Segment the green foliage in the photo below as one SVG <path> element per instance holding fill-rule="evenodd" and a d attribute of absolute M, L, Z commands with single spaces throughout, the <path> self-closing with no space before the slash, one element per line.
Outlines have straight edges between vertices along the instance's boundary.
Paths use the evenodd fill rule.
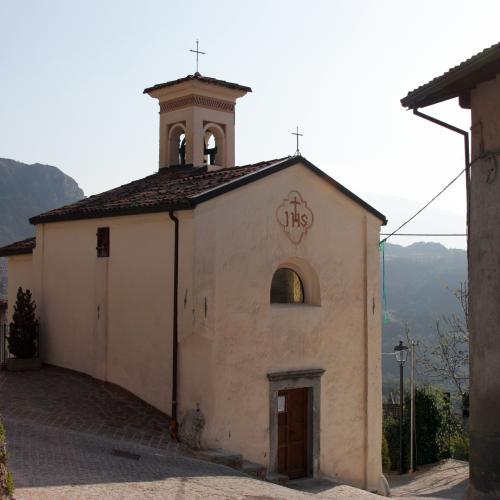
<path fill-rule="evenodd" d="M 452 458 L 459 460 L 469 461 L 469 438 L 463 433 L 461 434 L 457 433 L 451 437 L 450 442 L 450 454 Z"/>
<path fill-rule="evenodd" d="M 383 420 L 383 438 L 386 442 L 388 446 L 389 460 L 391 465 L 394 469 L 398 468 L 399 462 L 399 423 L 396 419 L 391 416 L 389 416 Z"/>
<path fill-rule="evenodd" d="M 5 440 L 5 429 L 0 421 L 0 499 L 10 499 L 14 491 L 14 482 L 13 477 L 11 473 L 7 468 L 7 454 Z"/>
<path fill-rule="evenodd" d="M 15 486 L 13 476 L 10 470 L 7 471 L 6 486 L 7 494 L 8 496 L 12 496 L 14 492 L 15 488 Z"/>
<path fill-rule="evenodd" d="M 390 471 L 391 467 L 391 459 L 389 453 L 389 447 L 385 436 L 383 433 L 382 438 L 382 468 L 384 472 L 386 472 Z"/>
<path fill-rule="evenodd" d="M 439 391 L 432 388 L 418 388 L 415 392 L 415 410 L 416 432 L 416 464 L 419 465 L 437 462 L 441 457 L 442 447 L 441 438 L 444 414 L 443 399 Z M 406 450 L 407 460 L 409 460 L 410 411 L 410 396 L 408 393 L 405 398 L 404 427 L 405 440 L 407 443 Z"/>
<path fill-rule="evenodd" d="M 8 347 L 10 352 L 17 358 L 31 358 L 36 354 L 37 350 L 38 321 L 35 316 L 36 306 L 32 298 L 30 290 L 23 291 L 19 286 L 13 313 L 12 321 L 9 327 Z"/>
<path fill-rule="evenodd" d="M 452 410 L 451 403 L 447 394 L 433 387 L 416 388 L 415 395 L 415 417 L 416 425 L 415 462 L 417 466 L 436 462 L 442 459 L 451 457 L 463 460 L 468 460 L 468 438 L 459 420 Z M 399 468 L 399 422 L 389 416 L 384 421 L 384 435 L 387 440 L 391 460 L 393 468 Z M 406 394 L 403 414 L 404 470 L 408 470 L 410 459 L 410 395 Z"/>

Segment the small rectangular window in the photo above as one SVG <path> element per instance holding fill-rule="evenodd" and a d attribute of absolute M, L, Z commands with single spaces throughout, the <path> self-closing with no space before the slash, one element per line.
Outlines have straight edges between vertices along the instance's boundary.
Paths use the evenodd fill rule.
<path fill-rule="evenodd" d="M 110 253 L 110 242 L 109 227 L 102 227 L 97 229 L 97 257 L 109 257 Z"/>

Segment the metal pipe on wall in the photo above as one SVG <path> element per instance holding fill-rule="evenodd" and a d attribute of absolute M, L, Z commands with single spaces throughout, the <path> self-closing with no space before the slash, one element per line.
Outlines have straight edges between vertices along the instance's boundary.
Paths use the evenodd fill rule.
<path fill-rule="evenodd" d="M 172 342 L 172 386 L 171 391 L 172 395 L 170 432 L 172 440 L 178 440 L 177 406 L 178 390 L 178 279 L 179 231 L 179 219 L 174 215 L 174 211 L 170 210 L 169 215 L 170 219 L 174 222 L 175 227 L 174 244 L 174 286 L 173 309 Z"/>
<path fill-rule="evenodd" d="M 429 115 L 423 113 L 414 108 L 413 110 L 413 114 L 445 128 L 461 135 L 464 137 L 464 153 L 465 161 L 466 183 L 466 202 L 467 212 L 466 216 L 467 234 L 467 257 L 469 261 L 469 257 L 470 219 L 470 194 L 471 190 L 470 185 L 471 181 L 470 162 L 469 139 L 469 133 L 466 131 L 445 122 Z"/>

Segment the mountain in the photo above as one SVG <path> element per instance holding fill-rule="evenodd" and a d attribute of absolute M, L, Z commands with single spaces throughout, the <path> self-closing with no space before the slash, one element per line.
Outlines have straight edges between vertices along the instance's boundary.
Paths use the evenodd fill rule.
<path fill-rule="evenodd" d="M 465 208 L 463 215 L 437 207 L 433 203 L 402 229 L 401 233 L 441 233 L 462 234 L 466 233 Z M 371 204 L 388 218 L 388 225 L 381 228 L 381 233 L 390 233 L 424 206 L 424 203 L 391 195 L 368 193 L 362 195 L 362 198 Z M 449 248 L 455 248 L 466 249 L 466 238 L 462 236 L 433 236 L 429 237 L 415 236 L 392 236 L 391 242 L 406 246 L 416 242 L 438 242 Z"/>
<path fill-rule="evenodd" d="M 84 193 L 73 179 L 54 166 L 39 164 L 28 165 L 14 160 L 0 158 L 0 246 L 34 235 L 34 227 L 27 221 L 32 216 L 57 207 L 74 202 L 84 197 Z"/>
<path fill-rule="evenodd" d="M 453 294 L 453 290 L 459 287 L 461 282 L 467 281 L 467 252 L 459 249 L 448 249 L 439 243 L 427 243 L 419 242 L 405 247 L 386 242 L 384 254 L 385 272 L 383 276 L 385 282 L 387 319 L 383 324 L 382 352 L 390 353 L 399 340 L 405 340 L 405 323 L 407 323 L 414 340 L 423 339 L 430 344 L 435 342 L 436 320 L 452 314 L 461 315 L 460 304 Z M 390 379 L 397 375 L 398 367 L 393 356 L 383 355 L 384 379 Z"/>
<path fill-rule="evenodd" d="M 0 158 L 0 246 L 35 235 L 35 230 L 28 220 L 32 216 L 79 200 L 84 197 L 84 193 L 73 179 L 54 166 L 39 164 L 28 165 L 14 160 Z M 0 297 L 6 293 L 5 260 L 0 259 Z"/>

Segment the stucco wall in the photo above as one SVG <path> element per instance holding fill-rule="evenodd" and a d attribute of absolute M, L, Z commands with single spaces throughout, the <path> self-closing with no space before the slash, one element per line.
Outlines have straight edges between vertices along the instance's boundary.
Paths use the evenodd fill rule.
<path fill-rule="evenodd" d="M 469 258 L 469 307 L 471 332 L 470 353 L 470 371 L 471 377 L 470 398 L 471 484 L 476 492 L 490 492 L 491 498 L 497 497 L 500 489 L 500 457 L 499 453 L 500 431 L 498 423 L 500 418 L 500 379 L 498 375 L 500 370 L 500 348 L 498 330 L 500 322 L 500 287 L 499 270 L 500 226 L 500 115 L 500 74 L 496 79 L 482 83 L 471 91 L 472 121 L 471 125 L 472 147 Z M 481 493 L 471 494 L 469 498 L 477 498 Z"/>
<path fill-rule="evenodd" d="M 14 306 L 16 302 L 17 291 L 20 286 L 23 290 L 30 289 L 36 302 L 36 295 L 33 289 L 33 272 L 32 255 L 30 254 L 23 255 L 11 256 L 8 260 L 8 308 L 7 319 L 10 323 L 12 316 Z"/>
<path fill-rule="evenodd" d="M 163 411 L 169 412 L 171 399 L 171 331 L 173 280 L 173 224 L 167 214 L 154 214 L 147 216 L 135 216 L 53 223 L 37 226 L 37 246 L 34 253 L 36 264 L 36 295 L 41 302 L 42 344 L 44 361 L 60 366 L 74 369 L 117 384 L 129 390 Z M 98 227 L 110 227 L 110 257 L 101 259 L 96 256 L 96 233 Z"/>
<path fill-rule="evenodd" d="M 373 488 L 380 474 L 381 404 L 379 272 L 378 240 L 380 222 L 305 167 L 295 166 L 196 207 L 194 219 L 195 249 L 193 291 L 188 290 L 189 303 L 182 312 L 183 330 L 181 344 L 181 409 L 185 410 L 199 405 L 206 416 L 205 444 L 241 452 L 249 459 L 266 464 L 269 457 L 269 384 L 266 373 L 305 368 L 323 368 L 321 411 L 321 472 L 328 475 L 337 476 Z M 309 263 L 318 275 L 321 291 L 321 306 L 303 305 L 269 305 L 270 280 L 278 266 L 291 258 Z M 314 224 L 298 246 L 289 241 L 276 219 L 275 210 L 292 189 L 300 191 L 314 213 Z"/>

